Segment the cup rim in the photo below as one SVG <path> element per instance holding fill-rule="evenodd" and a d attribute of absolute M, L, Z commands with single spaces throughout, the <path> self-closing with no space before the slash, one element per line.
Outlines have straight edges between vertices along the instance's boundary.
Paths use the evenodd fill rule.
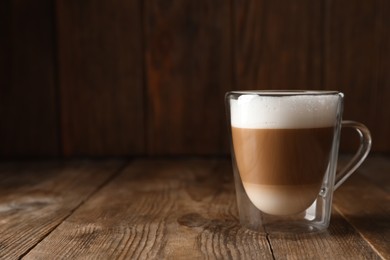
<path fill-rule="evenodd" d="M 332 90 L 234 90 L 226 93 L 227 96 L 232 95 L 252 95 L 273 96 L 285 96 L 310 95 L 339 95 L 343 96 L 343 93 L 338 91 Z"/>

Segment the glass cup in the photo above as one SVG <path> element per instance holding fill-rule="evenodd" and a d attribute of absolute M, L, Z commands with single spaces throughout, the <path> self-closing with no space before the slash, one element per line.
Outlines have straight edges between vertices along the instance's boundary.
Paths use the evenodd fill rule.
<path fill-rule="evenodd" d="M 328 226 L 330 221 L 332 197 L 333 193 L 361 164 L 369 153 L 371 146 L 371 138 L 369 130 L 360 123 L 352 121 L 342 121 L 343 101 L 343 93 L 332 91 L 233 91 L 227 93 L 225 97 L 231 140 L 231 151 L 239 216 L 241 225 L 252 230 L 269 233 L 302 233 L 324 231 Z M 340 131 L 342 127 L 353 127 L 360 136 L 360 145 L 358 151 L 344 169 L 336 172 L 340 137 Z"/>

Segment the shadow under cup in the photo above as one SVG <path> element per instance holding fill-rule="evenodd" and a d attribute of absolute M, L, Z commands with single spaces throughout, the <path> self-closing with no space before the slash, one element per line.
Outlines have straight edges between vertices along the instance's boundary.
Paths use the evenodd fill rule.
<path fill-rule="evenodd" d="M 291 92 L 269 91 L 249 91 L 247 92 L 229 92 L 226 96 L 226 104 L 230 126 L 233 168 L 235 177 L 236 194 L 241 224 L 250 229 L 262 232 L 273 233 L 291 233 L 314 232 L 324 230 L 328 227 L 331 213 L 331 204 L 334 187 L 340 132 L 342 124 L 343 94 L 338 92 L 328 91 L 297 91 Z M 364 158 L 360 158 L 359 162 L 355 164 L 356 168 Z M 349 176 L 353 171 L 348 171 Z"/>

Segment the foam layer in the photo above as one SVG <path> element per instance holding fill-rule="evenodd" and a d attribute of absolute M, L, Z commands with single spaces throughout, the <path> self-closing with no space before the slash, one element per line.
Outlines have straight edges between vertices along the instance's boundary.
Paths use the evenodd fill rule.
<path fill-rule="evenodd" d="M 315 95 L 291 96 L 284 96 L 280 97 L 274 96 L 260 96 L 253 94 L 239 96 L 237 100 L 232 99 L 230 102 L 231 114 L 231 122 L 232 126 L 242 128 L 250 128 L 254 129 L 261 128 L 308 128 L 325 127 L 334 125 L 335 119 L 337 115 L 338 95 L 325 95 L 321 96 Z"/>

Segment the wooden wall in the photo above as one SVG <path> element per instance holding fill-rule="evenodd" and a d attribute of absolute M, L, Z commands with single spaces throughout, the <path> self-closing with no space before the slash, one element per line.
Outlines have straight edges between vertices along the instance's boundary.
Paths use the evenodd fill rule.
<path fill-rule="evenodd" d="M 390 18 L 390 1 L 302 0 L 293 1 L 253 0 L 199 0 L 195 1 L 167 0 L 40 0 L 1 0 L 0 5 L 0 152 L 1 158 L 26 157 L 168 155 L 220 155 L 228 153 L 228 146 L 224 107 L 224 92 L 235 89 L 331 89 L 343 91 L 346 95 L 345 118 L 361 121 L 371 129 L 374 140 L 374 152 L 390 152 Z M 351 132 L 344 131 L 343 150 L 353 150 L 354 140 Z"/>

